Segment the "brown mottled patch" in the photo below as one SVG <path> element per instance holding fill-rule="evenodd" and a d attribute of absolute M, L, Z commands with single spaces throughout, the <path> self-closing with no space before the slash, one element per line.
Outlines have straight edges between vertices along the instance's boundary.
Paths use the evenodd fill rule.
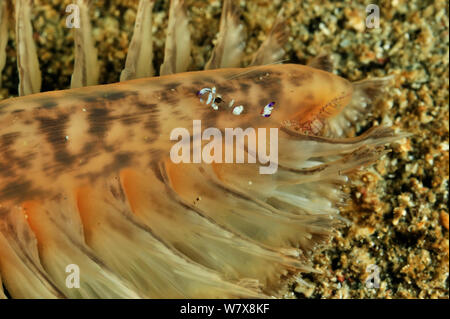
<path fill-rule="evenodd" d="M 179 82 L 172 82 L 170 83 L 164 85 L 164 86 L 166 90 L 174 90 L 182 84 Z"/>
<path fill-rule="evenodd" d="M 123 116 L 120 119 L 123 124 L 128 126 L 139 123 L 140 121 L 139 117 L 135 116 L 125 116 L 127 115 Z"/>
<path fill-rule="evenodd" d="M 103 138 L 108 130 L 112 118 L 110 115 L 110 111 L 104 108 L 100 108 L 96 107 L 98 108 L 93 108 L 89 109 L 88 120 L 89 124 L 89 128 L 88 133 L 95 135 L 100 138 Z"/>
<path fill-rule="evenodd" d="M 135 105 L 140 109 L 147 110 L 151 110 L 156 109 L 157 105 L 158 104 L 152 103 L 147 103 L 137 100 L 138 101 L 134 101 L 134 105 Z"/>
<path fill-rule="evenodd" d="M 311 80 L 313 76 L 311 72 L 302 71 L 298 71 L 294 73 L 293 73 L 288 76 L 288 79 L 291 84 L 295 86 L 300 86 L 306 82 L 307 81 Z"/>
<path fill-rule="evenodd" d="M 15 141 L 19 136 L 20 138 L 20 132 L 12 132 L 10 133 L 5 134 L 1 136 L 0 137 L 0 149 L 6 149 L 10 147 Z"/>
<path fill-rule="evenodd" d="M 146 117 L 146 119 L 144 125 L 145 128 L 152 130 L 152 132 L 157 131 L 159 131 L 160 126 L 159 121 L 158 115 L 156 114 L 151 114 Z"/>
<path fill-rule="evenodd" d="M 123 99 L 134 96 L 138 96 L 138 92 L 130 90 L 105 90 L 94 93 L 84 94 L 77 94 L 74 96 L 87 103 L 99 103 L 103 104 L 109 101 L 115 101 Z"/>
<path fill-rule="evenodd" d="M 241 82 L 239 83 L 240 89 L 243 92 L 241 93 L 248 94 L 249 90 L 251 86 L 251 85 L 248 84 L 243 82 Z"/>
<path fill-rule="evenodd" d="M 112 144 L 106 144 L 104 145 L 103 146 L 103 150 L 107 152 L 108 153 L 114 153 L 118 150 L 116 145 Z"/>
<path fill-rule="evenodd" d="M 97 143 L 95 142 L 89 141 L 91 142 L 86 142 L 83 147 L 81 153 L 82 156 L 85 156 L 91 154 L 95 149 L 95 147 Z"/>
<path fill-rule="evenodd" d="M 236 92 L 237 90 L 236 88 L 231 85 L 221 84 L 220 84 L 216 86 L 217 90 L 220 94 L 224 95 Z"/>
<path fill-rule="evenodd" d="M 112 162 L 106 165 L 100 170 L 87 173 L 81 174 L 74 176 L 77 178 L 88 178 L 91 183 L 93 183 L 99 179 L 106 176 L 110 176 L 112 174 L 117 174 L 123 168 L 131 166 L 132 160 L 134 154 L 130 152 L 119 152 L 116 154 L 114 154 Z"/>
<path fill-rule="evenodd" d="M 32 161 L 36 156 L 36 154 L 31 152 L 26 154 L 25 155 L 20 157 L 16 157 L 15 161 L 18 167 L 22 169 L 25 169 L 30 167 L 30 164 Z"/>
<path fill-rule="evenodd" d="M 0 190 L 0 199 L 11 199 L 15 200 L 22 201 L 30 197 L 39 193 L 39 191 L 32 188 L 33 184 L 31 181 L 27 180 L 23 177 L 20 177 L 15 180 L 8 183 Z"/>
<path fill-rule="evenodd" d="M 16 175 L 13 169 L 13 165 L 9 162 L 11 161 L 4 162 L 0 161 L 0 176 L 7 178 L 8 177 L 13 177 Z"/>
<path fill-rule="evenodd" d="M 112 163 L 109 164 L 104 167 L 103 172 L 104 174 L 108 174 L 114 172 L 119 172 L 119 170 L 127 166 L 131 163 L 133 157 L 133 153 L 129 152 L 120 152 L 116 154 L 115 155 Z"/>
<path fill-rule="evenodd" d="M 63 149 L 55 151 L 54 155 L 54 159 L 61 164 L 66 165 L 70 165 L 74 163 L 76 159 L 76 157 L 71 154 L 65 149 Z"/>
<path fill-rule="evenodd" d="M 161 102 L 165 103 L 169 105 L 174 106 L 178 104 L 180 100 L 177 93 L 175 91 L 169 90 L 162 90 L 157 93 L 159 94 L 161 98 Z"/>
<path fill-rule="evenodd" d="M 128 91 L 109 91 L 105 92 L 102 94 L 102 98 L 106 99 L 109 101 L 114 101 L 124 99 L 131 96 L 137 96 L 140 94 L 139 93 L 135 91 L 131 91 L 127 90 Z"/>
<path fill-rule="evenodd" d="M 36 102 L 39 104 L 38 108 L 41 109 L 52 109 L 58 106 L 58 104 L 54 101 L 50 99 L 43 99 Z"/>
<path fill-rule="evenodd" d="M 37 119 L 40 125 L 40 132 L 46 136 L 48 142 L 55 148 L 60 147 L 60 145 L 64 143 L 66 134 L 65 133 L 69 117 L 67 114 L 60 114 L 57 118 L 45 117 L 38 117 Z"/>
<path fill-rule="evenodd" d="M 55 161 L 63 165 L 69 165 L 73 164 L 75 160 L 75 156 L 71 155 L 67 150 L 66 139 L 65 140 L 67 125 L 70 117 L 66 114 L 62 114 L 55 118 L 45 117 L 41 117 L 37 118 L 40 124 L 40 130 L 46 137 L 46 139 L 53 148 L 54 156 Z"/>

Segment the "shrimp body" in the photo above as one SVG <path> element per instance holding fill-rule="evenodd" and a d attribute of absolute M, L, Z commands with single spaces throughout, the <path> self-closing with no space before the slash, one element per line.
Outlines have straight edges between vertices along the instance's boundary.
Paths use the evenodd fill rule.
<path fill-rule="evenodd" d="M 371 80 L 353 83 L 316 67 L 286 64 L 256 65 L 246 68 L 220 67 L 221 63 L 230 64 L 233 50 L 223 46 L 215 52 L 205 71 L 178 72 L 184 61 L 179 52 L 161 68 L 162 76 L 128 80 L 132 67 L 122 73 L 123 82 L 27 95 L 0 102 L 0 276 L 11 296 L 25 298 L 174 298 L 263 297 L 277 294 L 281 276 L 314 270 L 302 254 L 326 242 L 340 221 L 337 207 L 343 196 L 339 186 L 347 181 L 346 174 L 375 161 L 384 153 L 384 145 L 398 138 L 390 128 L 376 127 L 357 137 L 345 137 L 345 128 L 364 114 L 362 103 L 369 104 L 386 80 Z M 226 145 L 234 142 L 219 134 L 221 156 L 211 163 L 195 161 L 192 147 L 191 161 L 178 163 L 172 161 L 171 152 L 177 140 L 173 138 L 173 131 L 182 128 L 195 140 L 195 122 L 220 133 L 239 128 L 255 130 L 254 140 L 267 141 L 259 129 L 276 130 L 277 169 L 270 174 L 260 174 L 250 146 L 251 134 L 243 143 L 248 162 L 225 161 Z M 80 272 L 79 284 L 74 290 L 67 278 L 70 268 Z M 225 1 L 225 20 L 233 18 L 230 1 Z M 146 1 L 141 1 L 139 19 L 147 12 Z M 254 58 L 261 63 L 267 60 L 266 52 Z M 206 147 L 210 141 L 202 138 L 201 146 Z M 226 51 L 228 62 L 219 61 Z M 177 23 L 169 23 L 175 35 Z M 271 143 L 265 151 L 274 151 Z"/>

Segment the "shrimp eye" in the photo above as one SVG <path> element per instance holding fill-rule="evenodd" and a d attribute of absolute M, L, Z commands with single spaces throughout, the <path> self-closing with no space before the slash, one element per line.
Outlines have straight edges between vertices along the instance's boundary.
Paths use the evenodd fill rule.
<path fill-rule="evenodd" d="M 217 103 L 221 103 L 223 101 L 221 97 L 215 97 L 214 102 Z"/>

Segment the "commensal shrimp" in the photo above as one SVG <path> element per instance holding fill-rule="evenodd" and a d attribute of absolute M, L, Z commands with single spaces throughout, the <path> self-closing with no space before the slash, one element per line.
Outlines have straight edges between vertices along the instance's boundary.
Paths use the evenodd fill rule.
<path fill-rule="evenodd" d="M 151 20 L 153 1 L 140 0 L 132 41 L 120 83 L 98 85 L 97 56 L 90 36 L 85 1 L 80 0 L 81 28 L 75 29 L 76 53 L 72 89 L 40 93 L 40 72 L 33 46 L 29 21 L 30 1 L 16 0 L 17 40 L 29 50 L 19 51 L 20 97 L 0 101 L 0 279 L 8 294 L 0 287 L 0 296 L 22 298 L 223 298 L 277 296 L 281 277 L 293 278 L 296 273 L 315 271 L 305 254 L 327 241 L 335 228 L 342 223 L 338 207 L 344 196 L 340 188 L 347 180 L 347 174 L 375 161 L 386 152 L 384 145 L 402 136 L 387 127 L 375 127 L 356 137 L 347 137 L 347 129 L 366 114 L 388 79 L 375 79 L 352 83 L 329 72 L 329 59 L 320 55 L 307 66 L 275 63 L 283 56 L 286 27 L 280 14 L 270 34 L 248 68 L 240 68 L 243 37 L 236 0 L 224 0 L 217 45 L 204 71 L 186 72 L 190 62 L 190 45 L 187 16 L 181 0 L 171 1 L 164 62 L 157 78 L 152 67 Z M 276 129 L 278 151 L 277 168 L 269 174 L 260 174 L 260 162 L 225 163 L 223 152 L 210 163 L 203 161 L 174 163 L 169 155 L 177 140 L 170 139 L 173 129 L 185 128 L 193 140 L 193 121 L 201 121 L 202 127 L 224 132 L 229 128 Z M 81 275 L 77 289 L 68 286 L 66 268 L 76 264 Z M 4 26 L 6 7 L 3 0 L 0 5 L 0 27 L 2 40 L 6 33 Z M 244 148 L 249 159 L 252 155 L 248 134 Z M 269 140 L 256 132 L 256 140 Z M 209 140 L 201 140 L 203 148 Z"/>

